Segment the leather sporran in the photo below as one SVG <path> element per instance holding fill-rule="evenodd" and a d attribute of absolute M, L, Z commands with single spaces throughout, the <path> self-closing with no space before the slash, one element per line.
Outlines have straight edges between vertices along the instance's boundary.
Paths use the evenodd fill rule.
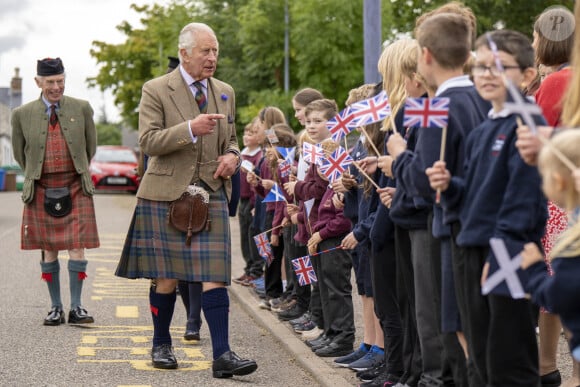
<path fill-rule="evenodd" d="M 190 185 L 180 198 L 170 203 L 168 214 L 168 221 L 171 226 L 180 231 L 186 233 L 186 245 L 190 247 L 191 243 L 192 235 L 200 232 L 204 230 L 209 231 L 211 222 L 209 218 L 209 193 L 204 189 L 198 186 Z"/>
<path fill-rule="evenodd" d="M 44 208 L 46 213 L 54 217 L 62 217 L 67 215 L 71 212 L 72 208 L 72 199 L 70 193 L 69 187 L 59 187 L 57 188 L 45 188 L 44 201 Z"/>

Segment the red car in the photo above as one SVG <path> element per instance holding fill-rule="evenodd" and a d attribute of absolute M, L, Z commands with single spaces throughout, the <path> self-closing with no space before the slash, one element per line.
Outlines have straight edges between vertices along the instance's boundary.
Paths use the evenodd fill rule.
<path fill-rule="evenodd" d="M 131 148 L 124 146 L 98 146 L 95 155 L 91 161 L 90 168 L 91 177 L 94 185 L 97 190 L 112 190 L 129 191 L 135 193 L 139 186 L 140 178 L 137 174 L 138 159 L 136 154 Z"/>

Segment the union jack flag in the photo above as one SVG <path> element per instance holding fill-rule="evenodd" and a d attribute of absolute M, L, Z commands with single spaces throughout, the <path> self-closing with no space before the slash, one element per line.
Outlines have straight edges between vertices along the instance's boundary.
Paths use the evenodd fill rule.
<path fill-rule="evenodd" d="M 339 146 L 334 152 L 327 157 L 322 159 L 322 162 L 319 166 L 320 171 L 328 178 L 331 183 L 340 178 L 344 172 L 353 161 L 351 157 L 345 149 Z"/>
<path fill-rule="evenodd" d="M 269 192 L 264 198 L 262 201 L 263 203 L 270 202 L 286 201 L 286 200 L 278 184 L 274 183 L 273 187 L 271 188 Z"/>
<path fill-rule="evenodd" d="M 391 109 L 388 97 L 386 91 L 382 91 L 375 96 L 359 102 L 354 103 L 350 107 L 352 112 L 356 118 L 354 123 L 355 127 L 362 126 L 381 121 L 391 115 Z"/>
<path fill-rule="evenodd" d="M 343 137 L 349 134 L 353 129 L 357 127 L 355 123 L 356 116 L 352 112 L 350 107 L 348 107 L 343 110 L 335 115 L 332 119 L 328 120 L 326 125 L 330 132 L 333 140 L 338 142 Z"/>
<path fill-rule="evenodd" d="M 281 177 L 286 177 L 290 175 L 292 165 L 292 161 L 286 159 L 279 162 L 278 167 L 280 174 Z"/>
<path fill-rule="evenodd" d="M 304 256 L 292 260 L 293 267 L 297 277 L 300 286 L 305 286 L 310 284 L 313 282 L 317 282 L 317 278 L 314 270 L 311 264 L 310 257 L 308 256 Z"/>
<path fill-rule="evenodd" d="M 404 127 L 433 127 L 440 128 L 447 127 L 448 123 L 449 104 L 450 102 L 449 98 L 407 98 L 405 104 Z"/>
<path fill-rule="evenodd" d="M 257 235 L 253 237 L 257 247 L 260 256 L 269 264 L 273 261 L 273 252 L 266 232 Z"/>
<path fill-rule="evenodd" d="M 320 146 L 311 144 L 304 141 L 302 150 L 304 161 L 309 163 L 318 165 L 324 156 L 323 150 Z"/>

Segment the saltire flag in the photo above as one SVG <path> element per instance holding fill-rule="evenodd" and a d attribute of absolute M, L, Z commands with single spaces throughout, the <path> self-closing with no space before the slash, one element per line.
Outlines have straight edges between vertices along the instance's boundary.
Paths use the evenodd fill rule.
<path fill-rule="evenodd" d="M 307 163 L 318 165 L 324 156 L 324 151 L 320 146 L 311 144 L 304 141 L 302 150 L 303 156 L 304 161 L 309 162 Z"/>
<path fill-rule="evenodd" d="M 488 275 L 482 286 L 481 294 L 486 295 L 490 293 L 495 294 L 500 294 L 505 296 L 509 296 L 514 299 L 521 299 L 525 297 L 524 287 L 521 282 L 526 278 L 520 267 L 522 260 L 521 254 L 511 257 L 507 247 L 505 241 L 499 238 L 491 238 L 489 242 L 492 252 L 489 262 L 489 268 Z M 521 251 L 521 245 L 517 244 L 516 248 Z"/>
<path fill-rule="evenodd" d="M 345 136 L 349 134 L 353 129 L 357 127 L 355 121 L 356 117 L 349 106 L 338 113 L 331 119 L 327 121 L 326 125 L 331 135 L 332 140 L 338 142 Z"/>
<path fill-rule="evenodd" d="M 533 134 L 537 135 L 537 126 L 533 116 L 538 116 L 543 117 L 541 107 L 534 103 L 526 101 L 516 86 L 509 79 L 507 82 L 508 97 L 508 101 L 504 103 L 504 108 L 512 114 L 518 114 Z"/>
<path fill-rule="evenodd" d="M 403 125 L 406 127 L 421 127 L 425 128 L 429 127 L 440 128 L 447 127 L 448 123 L 448 119 L 450 98 L 438 97 L 436 98 L 407 98 L 405 104 L 404 120 Z"/>
<path fill-rule="evenodd" d="M 257 247 L 259 255 L 269 264 L 273 261 L 273 251 L 271 246 L 266 231 L 253 237 Z"/>
<path fill-rule="evenodd" d="M 273 187 L 271 188 L 269 192 L 264 198 L 262 201 L 263 203 L 270 202 L 286 201 L 286 200 L 278 184 L 274 183 Z"/>
<path fill-rule="evenodd" d="M 351 112 L 356 117 L 354 123 L 355 127 L 363 126 L 382 121 L 386 118 L 391 115 L 391 108 L 387 94 L 384 90 L 375 96 L 353 104 L 350 106 Z"/>
<path fill-rule="evenodd" d="M 304 256 L 292 260 L 292 265 L 300 286 L 305 286 L 317 281 L 316 275 L 311 263 L 309 256 Z"/>
<path fill-rule="evenodd" d="M 340 178 L 344 172 L 353 161 L 351 157 L 345 149 L 339 146 L 336 150 L 327 157 L 322 159 L 322 162 L 319 166 L 319 170 L 328 178 L 331 183 Z"/>
<path fill-rule="evenodd" d="M 280 154 L 284 160 L 288 160 L 293 161 L 295 158 L 295 153 L 296 147 L 292 147 L 288 148 L 284 147 L 276 147 L 276 149 Z"/>
<path fill-rule="evenodd" d="M 292 161 L 286 159 L 279 162 L 278 167 L 280 173 L 280 177 L 286 177 L 290 175 L 292 165 Z"/>

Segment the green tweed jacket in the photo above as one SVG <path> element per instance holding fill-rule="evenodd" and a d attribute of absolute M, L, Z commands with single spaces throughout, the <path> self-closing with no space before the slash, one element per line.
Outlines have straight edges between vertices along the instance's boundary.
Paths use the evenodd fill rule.
<path fill-rule="evenodd" d="M 28 204 L 34 198 L 34 182 L 41 178 L 42 171 L 45 154 L 45 147 L 48 131 L 48 116 L 46 112 L 46 106 L 40 98 L 17 108 L 13 111 L 11 120 L 12 128 L 12 142 L 14 157 L 23 170 L 25 179 L 22 194 L 22 200 Z M 62 96 L 58 116 L 62 132 L 64 136 L 77 173 L 81 176 L 83 189 L 85 195 L 92 195 L 94 190 L 89 171 L 89 164 L 96 150 L 97 142 L 97 134 L 93 119 L 93 110 L 87 101 L 65 96 Z"/>
<path fill-rule="evenodd" d="M 229 152 L 239 155 L 235 125 L 235 94 L 231 86 L 214 78 L 208 78 L 207 114 L 215 113 L 224 114 L 227 118 L 218 120 L 216 129 L 212 134 L 198 137 L 196 143 L 192 141 L 187 121 L 195 118 L 200 112 L 191 92 L 178 69 L 170 73 L 144 83 L 139 110 L 139 143 L 143 152 L 149 156 L 147 168 L 137 193 L 137 197 L 158 201 L 172 201 L 178 199 L 192 181 L 203 181 L 211 190 L 216 191 L 224 187 L 229 201 L 231 194 L 231 180 L 214 179 L 213 176 L 219 164 L 216 158 Z"/>

